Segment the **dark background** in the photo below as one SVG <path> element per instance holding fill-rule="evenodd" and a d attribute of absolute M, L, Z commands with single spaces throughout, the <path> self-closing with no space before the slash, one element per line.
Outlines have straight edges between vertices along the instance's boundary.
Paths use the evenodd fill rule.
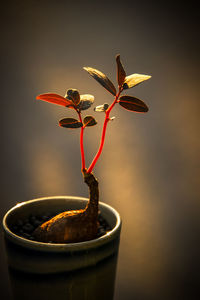
<path fill-rule="evenodd" d="M 112 81 L 116 82 L 115 54 L 120 53 L 123 64 L 128 74 L 137 73 L 152 75 L 152 79 L 128 91 L 129 95 L 134 95 L 145 101 L 151 109 L 148 114 L 135 114 L 118 107 L 112 111 L 116 118 L 109 126 L 103 154 L 95 169 L 95 173 L 100 182 L 101 200 L 114 206 L 121 214 L 123 222 L 116 283 L 115 300 L 184 299 L 191 300 L 200 298 L 199 262 L 200 244 L 200 198 L 199 187 L 200 183 L 199 98 L 199 11 L 194 1 L 180 2 L 122 1 L 8 1 L 1 5 L 1 127 L 2 131 L 1 160 L 1 219 L 7 210 L 18 202 L 44 196 L 59 195 L 70 195 L 87 196 L 88 190 L 82 181 L 78 131 L 68 131 L 56 125 L 60 118 L 70 116 L 72 112 L 50 104 L 35 101 L 35 96 L 40 93 L 53 92 L 63 95 L 68 88 L 77 88 L 82 94 L 89 93 L 95 95 L 96 105 L 112 101 L 112 96 L 90 77 L 81 67 L 90 66 L 103 71 Z M 103 115 L 95 115 L 100 124 L 94 128 L 89 128 L 85 134 L 86 160 L 88 165 L 98 147 Z M 8 276 L 1 229 L 1 293 L 7 300 L 10 296 Z"/>

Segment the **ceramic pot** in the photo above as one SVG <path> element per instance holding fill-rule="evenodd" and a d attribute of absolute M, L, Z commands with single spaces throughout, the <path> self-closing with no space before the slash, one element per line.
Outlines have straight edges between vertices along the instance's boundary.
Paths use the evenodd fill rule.
<path fill-rule="evenodd" d="M 49 299 L 70 299 L 74 300 L 113 299 L 117 260 L 121 226 L 121 220 L 119 215 L 115 209 L 108 205 L 100 202 L 99 207 L 102 215 L 111 227 L 111 231 L 100 237 L 86 242 L 65 244 L 45 243 L 28 240 L 15 234 L 11 231 L 12 225 L 18 220 L 26 219 L 31 215 L 42 215 L 47 212 L 55 214 L 66 210 L 84 208 L 88 200 L 87 198 L 67 196 L 51 197 L 41 198 L 20 203 L 8 211 L 4 217 L 3 224 L 8 263 L 12 288 L 15 299 Z"/>

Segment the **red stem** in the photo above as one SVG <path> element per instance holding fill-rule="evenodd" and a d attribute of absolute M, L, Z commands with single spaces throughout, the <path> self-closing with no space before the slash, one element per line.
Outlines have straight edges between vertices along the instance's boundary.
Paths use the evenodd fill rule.
<path fill-rule="evenodd" d="M 100 145 L 97 153 L 92 162 L 87 171 L 87 173 L 91 173 L 94 167 L 102 152 L 104 144 L 106 131 L 107 126 L 108 122 L 110 119 L 110 113 L 114 106 L 117 102 L 119 97 L 122 90 L 120 88 L 119 91 L 116 95 L 114 100 L 110 107 L 106 110 L 105 115 L 105 119 L 104 121 L 102 133 Z"/>
<path fill-rule="evenodd" d="M 80 135 L 80 149 L 81 153 L 82 165 L 82 171 L 86 170 L 85 169 L 85 157 L 84 152 L 83 137 L 84 129 L 85 127 L 83 125 L 81 114 L 78 110 L 77 112 L 79 117 L 79 119 L 82 124 Z"/>

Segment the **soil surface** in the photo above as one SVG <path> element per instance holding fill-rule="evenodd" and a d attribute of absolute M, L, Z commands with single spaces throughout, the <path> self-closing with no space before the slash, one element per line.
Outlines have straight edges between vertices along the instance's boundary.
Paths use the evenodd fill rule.
<path fill-rule="evenodd" d="M 42 216 L 40 216 L 30 215 L 27 219 L 23 220 L 19 219 L 11 228 L 11 231 L 17 235 L 30 240 L 36 241 L 36 239 L 32 235 L 35 229 L 43 223 L 55 216 L 55 215 L 50 214 L 46 213 Z M 112 229 L 111 228 L 105 219 L 99 213 L 98 217 L 99 225 L 98 229 L 97 238 L 106 234 L 106 232 L 110 231 Z"/>

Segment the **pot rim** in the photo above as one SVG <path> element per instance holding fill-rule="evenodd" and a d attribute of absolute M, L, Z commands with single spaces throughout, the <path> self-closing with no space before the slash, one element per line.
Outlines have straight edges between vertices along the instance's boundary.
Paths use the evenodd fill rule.
<path fill-rule="evenodd" d="M 3 218 L 3 228 L 7 238 L 17 244 L 25 247 L 30 249 L 44 251 L 53 252 L 57 251 L 59 252 L 70 251 L 74 251 L 82 249 L 82 250 L 87 249 L 91 249 L 104 244 L 114 239 L 119 233 L 121 229 L 121 218 L 118 212 L 111 206 L 103 202 L 99 202 L 99 208 L 104 207 L 108 210 L 114 215 L 116 219 L 116 223 L 112 230 L 108 232 L 104 235 L 95 239 L 87 241 L 75 243 L 70 243 L 66 244 L 62 243 L 47 243 L 35 241 L 30 240 L 17 235 L 10 230 L 7 224 L 7 219 L 10 215 L 14 211 L 19 208 L 32 203 L 37 202 L 48 200 L 60 199 L 67 200 L 75 200 L 88 201 L 88 198 L 84 197 L 74 196 L 49 196 L 47 197 L 42 197 L 22 202 L 19 203 L 7 211 Z"/>

